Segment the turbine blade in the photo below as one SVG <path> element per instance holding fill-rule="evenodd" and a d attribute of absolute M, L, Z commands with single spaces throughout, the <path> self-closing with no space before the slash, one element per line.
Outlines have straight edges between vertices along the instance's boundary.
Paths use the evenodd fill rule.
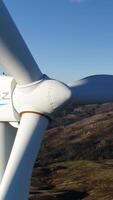
<path fill-rule="evenodd" d="M 25 113 L 27 114 L 23 114 L 14 144 L 9 160 L 7 165 L 6 170 L 1 183 L 0 190 L 0 199 L 5 200 L 10 200 L 8 199 L 17 200 L 28 200 L 30 181 L 30 180 L 32 173 L 32 169 L 37 156 L 44 133 L 44 132 L 47 127 L 48 123 L 48 119 L 43 116 L 38 115 L 33 113 Z"/>
<path fill-rule="evenodd" d="M 42 75 L 42 74 L 38 66 L 30 52 L 28 48 L 18 30 L 9 13 L 2 0 L 0 0 L 0 64 L 6 69 L 8 73 L 14 77 L 19 84 L 26 84 L 41 79 Z"/>
<path fill-rule="evenodd" d="M 69 85 L 72 93 L 72 98 L 71 100 L 77 104 L 94 104 L 103 103 L 112 102 L 113 100 L 113 75 L 93 75 L 95 76 L 90 76 L 75 82 L 74 83 Z"/>

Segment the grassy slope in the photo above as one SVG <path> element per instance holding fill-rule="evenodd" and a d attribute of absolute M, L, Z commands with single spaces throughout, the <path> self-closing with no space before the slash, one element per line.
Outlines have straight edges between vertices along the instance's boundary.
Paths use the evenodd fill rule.
<path fill-rule="evenodd" d="M 32 178 L 31 187 L 31 194 L 30 196 L 32 200 L 78 200 L 82 199 L 87 200 L 113 200 L 113 160 L 112 162 L 113 154 L 113 110 L 112 112 L 113 104 L 107 104 L 101 106 L 97 105 L 78 107 L 77 109 L 73 108 L 69 108 L 69 110 L 64 112 L 59 116 L 57 116 L 56 120 L 47 132 L 44 139 L 38 161 L 35 164 Z"/>

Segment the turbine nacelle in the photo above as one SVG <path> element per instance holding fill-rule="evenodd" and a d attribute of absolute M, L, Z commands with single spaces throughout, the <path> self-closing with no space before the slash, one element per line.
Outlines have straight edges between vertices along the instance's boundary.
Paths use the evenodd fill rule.
<path fill-rule="evenodd" d="M 14 78 L 10 76 L 1 75 L 0 78 L 0 87 L 1 85 L 0 90 L 0 122 L 16 122 L 20 120 L 20 118 L 13 105 L 13 101 L 12 96 L 13 96 L 13 92 L 16 86 L 16 82 Z"/>

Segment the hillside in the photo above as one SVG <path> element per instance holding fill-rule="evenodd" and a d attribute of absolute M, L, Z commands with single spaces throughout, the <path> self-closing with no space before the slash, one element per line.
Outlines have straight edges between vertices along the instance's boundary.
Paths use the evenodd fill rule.
<path fill-rule="evenodd" d="M 87 200 L 113 200 L 113 160 L 112 162 L 113 154 L 113 104 L 104 104 L 102 105 L 90 105 L 75 107 L 75 105 L 70 106 L 70 107 L 56 116 L 45 135 L 39 155 L 34 167 L 32 179 L 31 183 L 31 187 L 30 200 L 78 200 L 82 199 Z"/>

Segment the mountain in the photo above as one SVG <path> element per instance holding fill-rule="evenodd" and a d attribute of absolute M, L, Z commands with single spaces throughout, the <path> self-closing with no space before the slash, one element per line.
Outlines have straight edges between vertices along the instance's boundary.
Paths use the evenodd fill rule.
<path fill-rule="evenodd" d="M 113 200 L 113 135 L 113 102 L 108 104 L 97 105 L 87 105 L 83 106 L 71 105 L 65 110 L 55 115 L 52 122 L 49 126 L 44 138 L 41 148 L 40 153 L 34 166 L 32 177 L 31 184 L 30 200 L 82 200 L 80 199 L 89 200 Z"/>

